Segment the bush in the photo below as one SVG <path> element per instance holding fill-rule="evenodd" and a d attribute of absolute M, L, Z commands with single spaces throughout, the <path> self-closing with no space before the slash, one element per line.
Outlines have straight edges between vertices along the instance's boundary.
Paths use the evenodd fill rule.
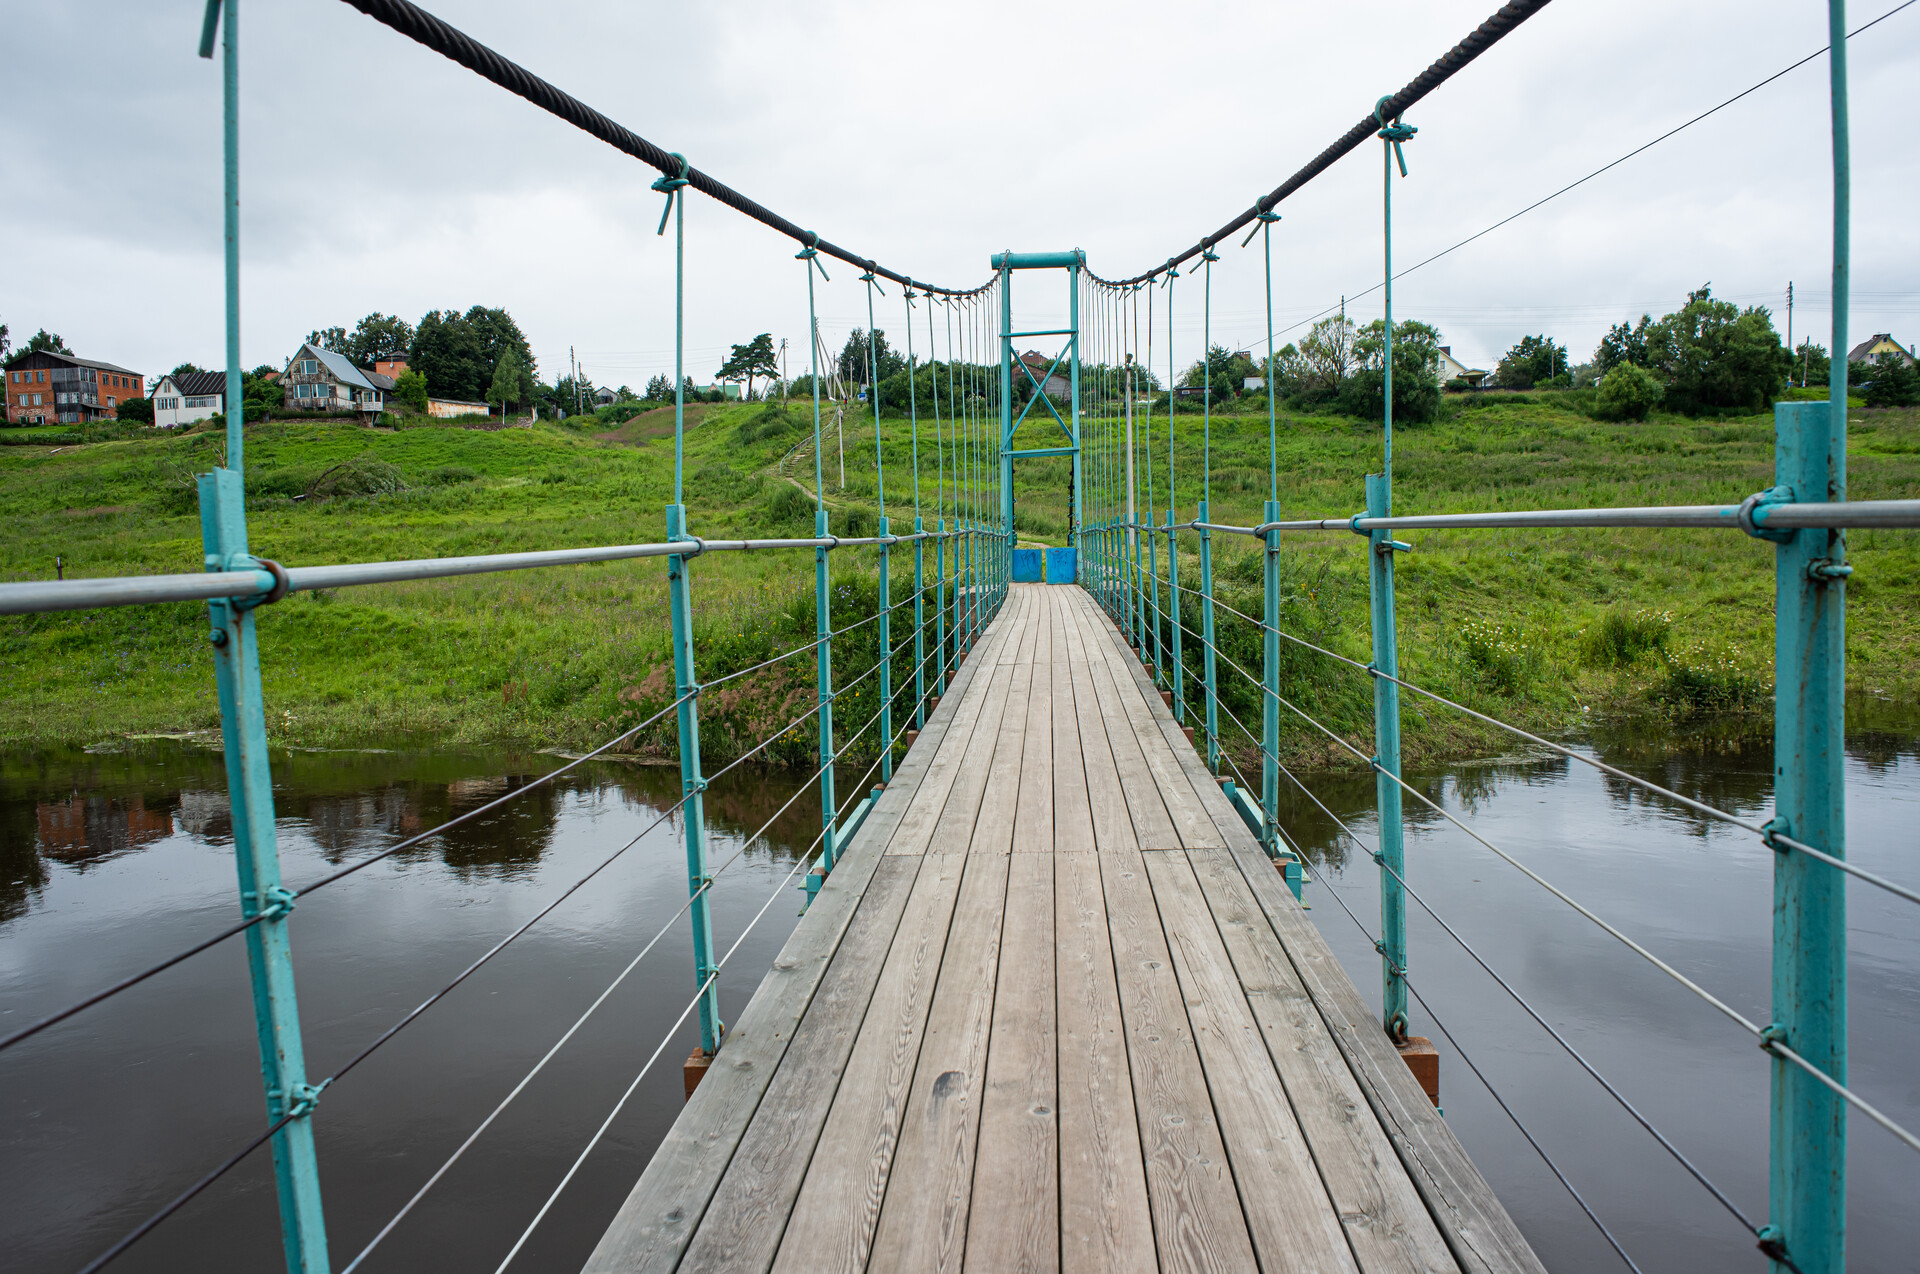
<path fill-rule="evenodd" d="M 1920 368 L 1900 354 L 1884 353 L 1875 358 L 1865 390 L 1866 405 L 1877 408 L 1920 405 Z"/>
<path fill-rule="evenodd" d="M 116 411 L 117 418 L 123 421 L 152 424 L 154 419 L 151 399 L 146 397 L 135 397 L 123 400 L 118 405 Z"/>
<path fill-rule="evenodd" d="M 1646 610 L 1630 611 L 1617 607 L 1608 611 L 1597 625 L 1583 632 L 1581 646 L 1583 658 L 1590 667 L 1624 667 L 1634 664 L 1647 654 L 1666 651 L 1673 618 L 1671 613 Z"/>
<path fill-rule="evenodd" d="M 1520 628 L 1473 619 L 1461 629 L 1459 635 L 1468 663 L 1482 683 L 1502 696 L 1511 698 L 1521 693 L 1537 672 L 1541 662 L 1539 649 Z"/>
<path fill-rule="evenodd" d="M 741 422 L 736 429 L 736 438 L 742 445 L 778 438 L 794 432 L 801 427 L 801 420 L 778 404 L 770 404 Z"/>
<path fill-rule="evenodd" d="M 1701 642 L 1693 642 L 1667 656 L 1667 680 L 1655 690 L 1654 697 L 1684 716 L 1759 709 L 1765 707 L 1772 688 L 1763 680 L 1746 670 L 1738 648 L 1711 648 Z"/>
<path fill-rule="evenodd" d="M 429 394 L 425 374 L 409 368 L 394 379 L 393 397 L 396 402 L 404 404 L 417 413 L 427 412 Z"/>
<path fill-rule="evenodd" d="M 480 475 L 472 468 L 461 465 L 443 465 L 428 472 L 425 476 L 425 484 L 432 486 L 451 486 L 476 481 Z"/>
<path fill-rule="evenodd" d="M 1648 372 L 1634 363 L 1621 363 L 1606 373 L 1601 381 L 1593 410 L 1597 419 L 1618 421 L 1635 420 L 1644 421 L 1663 395 L 1662 385 Z"/>

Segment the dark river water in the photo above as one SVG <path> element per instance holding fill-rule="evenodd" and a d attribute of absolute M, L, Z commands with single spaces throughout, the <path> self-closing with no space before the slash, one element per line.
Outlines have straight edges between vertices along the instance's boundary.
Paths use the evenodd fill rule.
<path fill-rule="evenodd" d="M 263 1112 L 242 944 L 234 941 L 0 1055 L 0 1252 L 9 1271 L 73 1271 L 260 1130 Z M 0 1035 L 232 922 L 235 888 L 220 755 L 187 741 L 150 740 L 104 750 L 0 755 Z M 598 878 L 326 1094 L 315 1122 L 334 1266 L 343 1267 L 669 920 L 685 900 L 684 853 L 672 822 L 647 834 Z M 301 900 L 292 933 L 310 1072 L 331 1071 L 609 853 L 630 842 L 679 795 L 677 770 L 593 764 L 488 816 Z M 1409 881 L 1754 1218 L 1766 1215 L 1767 1063 L 1750 1038 L 1449 824 L 1409 810 Z M 1767 1019 L 1771 855 L 1752 838 L 1661 807 L 1566 761 L 1514 757 L 1418 776 L 1428 792 L 1487 836 L 1757 1020 Z M 1762 1268 L 1750 1238 L 1415 906 L 1409 923 L 1413 984 L 1647 1272 Z M 682 919 L 364 1266 L 365 1270 L 493 1270 L 686 1007 L 695 980 Z M 275 755 L 284 876 L 298 886 L 559 765 L 545 754 L 390 752 Z M 1856 883 L 1850 895 L 1853 1085 L 1900 1123 L 1920 1123 L 1920 909 Z M 1413 1030 L 1437 1039 L 1446 1116 L 1552 1270 L 1623 1269 L 1434 1024 L 1417 1006 Z M 577 1269 L 683 1103 L 680 1065 L 695 1040 L 684 1025 L 515 1264 L 517 1270 Z M 270 1161 L 259 1152 L 114 1264 L 124 1270 L 267 1270 L 281 1261 Z M 721 951 L 774 899 L 721 978 L 723 1015 L 737 1016 L 794 923 L 800 896 L 786 878 L 818 830 L 810 793 L 722 876 L 713 897 Z M 1900 881 L 1920 879 L 1920 731 L 1911 723 L 1857 732 L 1848 745 L 1850 856 Z M 1913 1270 L 1920 1159 L 1859 1116 L 1850 1137 L 1853 1269 Z M 1764 818 L 1770 806 L 1769 742 L 1605 741 L 1603 757 L 1735 813 Z M 1378 1003 L 1378 958 L 1328 890 L 1377 927 L 1377 872 L 1323 814 L 1297 799 L 1288 817 L 1315 863 L 1310 912 L 1365 995 Z M 719 862 L 794 792 L 795 775 L 738 771 L 708 794 Z M 1371 781 L 1310 774 L 1315 792 L 1371 844 Z"/>

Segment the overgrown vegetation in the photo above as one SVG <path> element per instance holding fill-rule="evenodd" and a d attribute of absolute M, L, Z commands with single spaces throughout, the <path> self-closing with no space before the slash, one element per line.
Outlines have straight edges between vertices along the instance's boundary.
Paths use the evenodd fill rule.
<path fill-rule="evenodd" d="M 1402 668 L 1408 680 L 1538 730 L 1563 733 L 1597 717 L 1703 719 L 1766 712 L 1770 684 L 1772 548 L 1732 531 L 1421 532 L 1398 565 Z M 580 748 L 650 716 L 670 701 L 664 564 L 649 560 L 300 594 L 259 613 L 271 733 L 276 745 L 325 745 L 396 737 Z M 248 482 L 254 551 L 292 565 L 465 554 L 658 539 L 673 479 L 670 406 L 611 423 L 588 417 L 512 430 L 274 422 L 249 430 Z M 1732 502 L 1771 483 L 1771 415 L 1700 421 L 1655 411 L 1646 423 L 1610 425 L 1587 414 L 1594 390 L 1446 397 L 1436 422 L 1396 431 L 1396 508 L 1405 512 L 1511 507 Z M 11 533 L 0 549 L 0 577 L 69 576 L 196 570 L 201 555 L 191 478 L 220 461 L 221 434 L 211 430 L 176 436 L 114 436 L 0 449 L 0 510 Z M 0 618 L 0 676 L 10 688 L 0 741 L 90 743 L 115 734 L 206 729 L 217 723 L 203 606 L 181 605 Z M 685 489 L 695 531 L 707 537 L 810 533 L 813 521 L 811 408 L 799 400 L 690 408 Z M 814 625 L 810 553 L 708 554 L 693 569 L 701 679 L 711 681 L 812 641 Z M 1855 531 L 1850 540 L 1849 688 L 1911 704 L 1920 690 L 1920 538 L 1911 532 Z M 1283 626 L 1304 640 L 1365 662 L 1370 657 L 1364 552 L 1345 532 L 1291 536 L 1281 558 Z M 1340 415 L 1287 413 L 1280 424 L 1279 458 L 1282 516 L 1340 516 L 1360 506 L 1362 473 L 1380 468 L 1379 425 Z M 812 708 L 812 660 L 805 654 L 717 688 L 703 704 L 703 741 L 721 759 Z M 1920 490 L 1920 410 L 1859 411 L 1852 422 L 1848 470 L 1854 498 L 1911 496 Z M 1258 411 L 1214 415 L 1210 496 L 1216 521 L 1251 525 L 1269 494 L 1267 417 Z M 1372 685 L 1364 675 L 1299 645 L 1281 644 L 1286 695 L 1363 746 L 1370 735 Z M 1250 539 L 1216 538 L 1221 650 L 1248 671 L 1260 669 L 1259 632 L 1227 610 L 1260 615 L 1263 559 Z M 871 423 L 845 419 L 846 486 L 838 485 L 838 436 L 826 435 L 827 501 L 836 533 L 872 534 L 878 514 Z M 1018 464 L 1016 518 L 1025 539 L 1060 543 L 1068 521 L 1068 463 L 1045 457 Z M 1406 695 L 1405 728 L 1409 758 L 1453 756 L 1497 745 L 1455 713 Z M 873 613 L 873 550 L 836 553 L 835 625 Z M 889 418 L 883 451 L 894 527 L 911 525 L 912 431 Z M 1166 415 L 1162 407 L 1140 429 L 1139 489 L 1165 516 Z M 1200 495 L 1201 422 L 1176 416 L 1177 505 L 1186 518 Z M 936 465 L 926 405 L 921 405 L 921 514 L 953 516 L 952 472 Z M 873 624 L 835 644 L 836 680 L 845 686 L 878 658 Z M 1286 759 L 1345 763 L 1330 742 L 1286 716 Z M 1259 693 L 1223 664 L 1223 708 L 1258 732 Z M 848 727 L 874 712 L 871 677 L 836 707 Z M 814 746 L 809 721 L 775 746 L 776 757 L 804 764 Z M 665 722 L 635 741 L 641 755 L 667 756 L 672 730 Z M 1182 537 L 1181 581 L 1197 585 L 1196 540 Z M 1198 642 L 1187 640 L 1188 694 L 1197 707 Z M 895 597 L 907 595 L 911 553 L 895 555 Z M 1052 422 L 1029 419 L 1015 445 L 1037 445 Z M 1223 717 L 1223 737 L 1248 764 L 1246 739 Z"/>

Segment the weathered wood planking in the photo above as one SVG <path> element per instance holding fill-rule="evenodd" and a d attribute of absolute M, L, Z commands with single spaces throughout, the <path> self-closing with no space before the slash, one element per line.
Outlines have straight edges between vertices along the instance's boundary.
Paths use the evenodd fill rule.
<path fill-rule="evenodd" d="M 1079 588 L 1016 586 L 745 1014 L 588 1265 L 597 1274 L 632 1270 L 1321 1271 L 1362 1274 L 1535 1271 L 1541 1267 L 1429 1103 L 1105 618 Z"/>

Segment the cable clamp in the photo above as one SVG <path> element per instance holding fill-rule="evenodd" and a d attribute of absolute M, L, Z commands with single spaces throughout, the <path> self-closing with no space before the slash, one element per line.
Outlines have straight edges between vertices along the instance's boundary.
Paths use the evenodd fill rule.
<path fill-rule="evenodd" d="M 317 1106 L 320 1095 L 333 1080 L 329 1079 L 318 1086 L 301 1083 L 293 1085 L 287 1092 L 276 1091 L 275 1095 L 287 1103 L 285 1114 L 288 1119 L 309 1117 Z"/>
<path fill-rule="evenodd" d="M 688 162 L 683 154 L 672 152 L 670 156 L 679 162 L 679 172 L 675 175 L 669 176 L 664 174 L 653 182 L 650 189 L 666 194 L 666 202 L 656 235 L 664 235 L 668 219 L 673 210 L 677 192 L 689 184 L 688 177 Z"/>
<path fill-rule="evenodd" d="M 840 537 L 830 533 L 823 537 L 816 537 L 816 539 L 826 539 L 831 541 L 831 544 L 823 546 L 816 544 L 816 548 L 824 548 L 824 550 L 830 552 L 840 547 L 841 543 Z"/>
<path fill-rule="evenodd" d="M 1412 552 L 1412 546 L 1407 543 L 1390 539 L 1386 539 L 1374 546 L 1374 552 L 1383 557 L 1389 557 L 1395 552 Z"/>
<path fill-rule="evenodd" d="M 874 271 L 876 267 L 870 260 L 867 264 L 867 272 L 860 276 L 860 280 L 869 284 L 882 295 L 887 295 L 879 285 Z"/>
<path fill-rule="evenodd" d="M 817 232 L 807 232 L 809 237 L 809 244 L 794 256 L 809 263 L 809 268 L 818 270 L 824 280 L 831 282 L 830 277 L 818 260 L 818 249 L 819 237 Z"/>
<path fill-rule="evenodd" d="M 1788 1031 L 1777 1023 L 1768 1025 L 1759 1032 L 1759 1046 L 1762 1051 L 1773 1053 L 1775 1045 L 1785 1045 L 1788 1040 Z"/>
<path fill-rule="evenodd" d="M 1830 558 L 1819 558 L 1809 562 L 1806 569 L 1809 578 L 1818 583 L 1831 583 L 1843 580 L 1851 576 L 1854 568 L 1849 564 L 1839 563 Z"/>
<path fill-rule="evenodd" d="M 1790 541 L 1796 532 L 1790 529 L 1770 529 L 1764 526 L 1763 520 L 1768 510 L 1776 505 L 1794 502 L 1796 497 L 1791 486 L 1778 485 L 1748 496 L 1740 505 L 1736 513 L 1736 523 L 1749 536 L 1781 543 Z"/>
<path fill-rule="evenodd" d="M 1360 528 L 1357 523 L 1362 519 L 1371 516 L 1367 511 L 1362 511 L 1351 516 L 1348 522 L 1349 528 L 1353 533 L 1370 538 L 1371 531 Z"/>
<path fill-rule="evenodd" d="M 708 788 L 708 782 L 703 778 L 697 778 L 683 782 L 683 795 L 689 796 L 705 792 Z"/>
<path fill-rule="evenodd" d="M 286 570 L 278 562 L 245 554 L 232 554 L 219 564 L 217 569 L 228 572 L 245 571 L 265 571 L 273 577 L 274 584 L 264 592 L 246 597 L 227 599 L 227 603 L 234 611 L 245 611 L 283 600 L 290 590 L 290 580 Z"/>
<path fill-rule="evenodd" d="M 1784 1236 L 1778 1228 L 1772 1225 L 1765 1225 L 1756 1231 L 1757 1248 L 1771 1260 L 1796 1269 L 1789 1258 Z"/>
<path fill-rule="evenodd" d="M 1786 818 L 1776 816 L 1762 825 L 1762 839 L 1764 844 L 1775 852 L 1783 854 L 1790 852 L 1789 847 L 1781 843 L 1776 837 L 1791 834 Z"/>
<path fill-rule="evenodd" d="M 263 920 L 281 919 L 289 915 L 295 906 L 296 892 L 281 885 L 274 885 L 266 889 L 263 894 L 250 891 L 247 895 L 247 900 L 252 902 L 265 901 L 256 916 Z"/>
<path fill-rule="evenodd" d="M 1402 178 L 1408 176 L 1408 169 L 1404 159 L 1402 144 L 1414 136 L 1419 129 L 1404 123 L 1401 116 L 1396 114 L 1390 125 L 1385 118 L 1385 109 L 1391 101 L 1392 97 L 1382 97 L 1377 101 L 1374 113 L 1376 120 L 1381 126 L 1377 136 L 1391 145 Z"/>

